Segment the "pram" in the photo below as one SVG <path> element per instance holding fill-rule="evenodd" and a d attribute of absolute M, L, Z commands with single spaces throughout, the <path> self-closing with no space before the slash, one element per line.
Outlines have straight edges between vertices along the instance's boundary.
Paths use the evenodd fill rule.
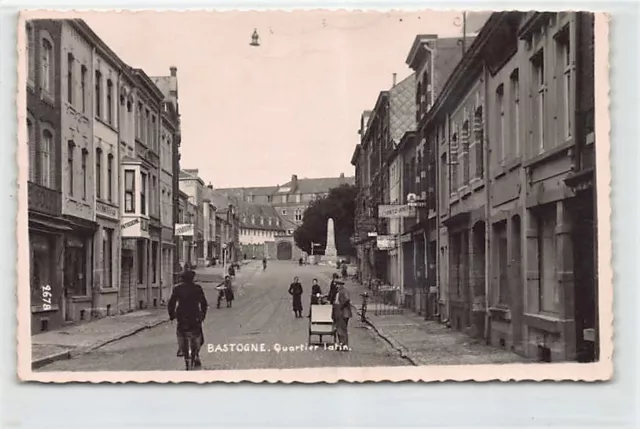
<path fill-rule="evenodd" d="M 333 306 L 329 302 L 326 296 L 320 296 L 317 304 L 310 304 L 311 312 L 309 326 L 308 343 L 309 345 L 318 344 L 324 344 L 322 339 L 324 335 L 333 337 L 333 343 L 336 344 L 336 328 L 332 316 L 332 310 Z M 319 338 L 319 342 L 315 343 L 311 340 L 313 335 L 317 335 Z"/>

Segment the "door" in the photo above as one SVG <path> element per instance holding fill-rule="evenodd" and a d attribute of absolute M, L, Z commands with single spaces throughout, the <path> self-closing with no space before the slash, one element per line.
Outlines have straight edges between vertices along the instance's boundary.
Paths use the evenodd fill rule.
<path fill-rule="evenodd" d="M 120 291 L 122 302 L 122 306 L 121 310 L 129 312 L 133 310 L 132 299 L 133 275 L 133 269 L 134 261 L 132 252 L 124 250 L 122 255 L 121 262 L 121 278 Z"/>
<path fill-rule="evenodd" d="M 286 241 L 282 241 L 278 243 L 277 248 L 277 259 L 280 260 L 291 260 L 292 258 L 292 246 L 290 242 Z"/>

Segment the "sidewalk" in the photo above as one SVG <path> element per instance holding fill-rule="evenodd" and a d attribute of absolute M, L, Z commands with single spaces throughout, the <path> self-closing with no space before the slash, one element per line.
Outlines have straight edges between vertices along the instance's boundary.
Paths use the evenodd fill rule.
<path fill-rule="evenodd" d="M 157 326 L 169 320 L 165 307 L 157 309 L 136 311 L 121 315 L 108 317 L 48 332 L 38 334 L 31 336 L 32 350 L 32 368 L 36 369 L 58 360 L 70 359 L 89 352 L 112 342 L 132 335 L 140 331 Z"/>
<path fill-rule="evenodd" d="M 525 363 L 531 361 L 510 351 L 497 348 L 485 344 L 483 340 L 471 338 L 467 335 L 449 328 L 435 321 L 427 320 L 407 309 L 400 314 L 377 315 L 370 308 L 366 315 L 367 319 L 366 323 L 380 336 L 384 339 L 406 359 L 416 366 L 431 365 L 503 364 L 508 363 Z M 354 322 L 360 323 L 360 310 L 362 302 L 361 294 L 369 289 L 353 281 L 347 280 L 346 285 L 349 291 L 354 309 Z M 329 283 L 333 272 L 322 272 Z"/>

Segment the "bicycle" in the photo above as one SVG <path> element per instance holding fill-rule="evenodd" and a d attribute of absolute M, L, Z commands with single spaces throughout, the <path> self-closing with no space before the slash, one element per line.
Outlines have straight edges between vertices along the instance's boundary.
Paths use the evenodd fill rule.
<path fill-rule="evenodd" d="M 195 332 L 186 332 L 184 335 L 184 352 L 185 368 L 187 371 L 192 370 L 196 367 L 196 363 L 198 359 L 198 354 L 197 345 L 199 338 L 199 334 Z"/>

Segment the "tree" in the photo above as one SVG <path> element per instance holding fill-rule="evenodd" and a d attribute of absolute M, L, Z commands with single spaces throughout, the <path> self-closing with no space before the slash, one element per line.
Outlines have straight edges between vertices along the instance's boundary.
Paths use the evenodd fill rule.
<path fill-rule="evenodd" d="M 355 202 L 357 195 L 357 189 L 354 185 L 344 184 L 330 190 L 327 196 L 315 200 L 308 206 L 303 215 L 303 223 L 294 231 L 294 239 L 297 246 L 306 252 L 311 254 L 311 242 L 319 244 L 314 250 L 314 254 L 322 254 L 326 246 L 327 222 L 329 218 L 333 218 L 334 222 L 336 248 L 339 255 L 354 255 L 354 249 L 351 243 L 350 239 L 354 232 Z"/>

